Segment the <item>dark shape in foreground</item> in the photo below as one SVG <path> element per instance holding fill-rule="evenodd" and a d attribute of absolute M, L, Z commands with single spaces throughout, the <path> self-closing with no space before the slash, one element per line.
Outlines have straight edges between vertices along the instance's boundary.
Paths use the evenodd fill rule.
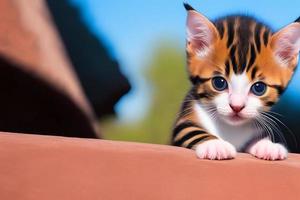
<path fill-rule="evenodd" d="M 114 113 L 114 106 L 119 99 L 130 90 L 130 85 L 127 79 L 120 71 L 118 62 L 110 57 L 102 42 L 91 32 L 83 20 L 82 20 L 79 12 L 69 1 L 63 0 L 56 1 L 48 0 L 47 3 L 62 39 L 68 54 L 85 92 L 92 106 L 98 117 L 101 117 L 107 114 Z"/>

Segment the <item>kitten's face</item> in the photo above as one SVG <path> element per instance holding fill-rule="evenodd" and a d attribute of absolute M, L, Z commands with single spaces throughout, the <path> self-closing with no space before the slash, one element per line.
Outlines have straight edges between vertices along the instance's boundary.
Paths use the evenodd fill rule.
<path fill-rule="evenodd" d="M 272 33 L 269 28 L 249 17 L 228 17 L 217 21 L 213 24 L 206 18 L 194 10 L 189 10 L 187 24 L 187 42 L 188 68 L 191 79 L 194 85 L 194 94 L 202 104 L 212 106 L 210 109 L 216 109 L 218 116 L 231 124 L 241 124 L 258 117 L 261 112 L 269 110 L 272 105 L 277 102 L 282 92 L 286 87 L 294 71 L 298 61 L 298 55 L 300 47 L 300 23 L 294 22 L 276 33 Z"/>

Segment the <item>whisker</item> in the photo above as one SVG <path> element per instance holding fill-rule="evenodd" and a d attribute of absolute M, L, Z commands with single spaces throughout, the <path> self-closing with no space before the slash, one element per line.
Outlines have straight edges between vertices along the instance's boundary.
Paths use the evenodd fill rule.
<path fill-rule="evenodd" d="M 260 124 L 258 120 L 256 120 L 258 119 L 254 120 L 254 124 L 258 130 L 259 130 L 261 134 L 260 133 L 259 138 L 260 140 L 263 139 L 265 132 L 265 131 L 264 127 Z"/>
<path fill-rule="evenodd" d="M 274 114 L 280 116 L 281 117 L 285 117 L 281 114 L 273 111 L 263 111 L 266 113 Z"/>
<path fill-rule="evenodd" d="M 263 115 L 262 116 L 264 119 L 265 117 L 265 122 L 275 129 L 275 135 L 276 133 L 279 137 L 282 143 L 283 141 L 286 146 L 287 144 L 286 140 L 282 134 L 281 130 L 277 123 L 271 118 L 267 116 Z"/>
<path fill-rule="evenodd" d="M 264 119 L 262 117 L 258 118 L 262 120 L 258 121 L 262 126 L 266 132 L 270 137 L 271 141 L 274 142 L 274 138 L 273 131 L 266 123 Z"/>
<path fill-rule="evenodd" d="M 295 135 L 291 130 L 291 129 L 288 128 L 281 120 L 274 116 L 269 113 L 263 112 L 260 112 L 265 114 L 266 117 L 266 115 L 273 119 L 282 125 L 292 137 L 293 139 L 293 141 L 296 146 L 297 147 L 298 147 L 298 143 Z"/>

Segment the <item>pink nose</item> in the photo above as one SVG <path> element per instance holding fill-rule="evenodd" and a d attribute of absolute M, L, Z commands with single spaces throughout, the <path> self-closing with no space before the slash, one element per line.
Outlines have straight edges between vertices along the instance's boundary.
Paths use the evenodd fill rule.
<path fill-rule="evenodd" d="M 236 106 L 238 105 L 234 105 L 230 104 L 231 109 L 236 113 L 239 113 L 245 106 L 244 105 L 240 106 L 241 105 Z"/>

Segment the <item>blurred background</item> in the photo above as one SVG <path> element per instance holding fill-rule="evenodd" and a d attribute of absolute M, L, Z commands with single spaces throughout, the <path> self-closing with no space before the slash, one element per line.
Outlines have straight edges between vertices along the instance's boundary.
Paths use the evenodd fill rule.
<path fill-rule="evenodd" d="M 94 33 L 105 45 L 110 56 L 119 61 L 121 70 L 127 77 L 132 87 L 130 91 L 115 104 L 116 115 L 104 118 L 100 120 L 104 138 L 119 140 L 126 140 L 156 143 L 168 143 L 170 130 L 182 99 L 189 86 L 186 76 L 184 47 L 185 43 L 185 23 L 186 13 L 182 5 L 183 1 L 162 1 L 158 0 L 144 1 L 132 0 L 128 1 L 116 0 L 111 1 L 87 0 L 71 0 L 72 4 L 79 10 L 83 19 Z M 211 19 L 234 13 L 240 13 L 252 15 L 266 23 L 276 30 L 292 22 L 300 15 L 299 10 L 300 2 L 295 0 L 288 1 L 279 1 L 263 0 L 258 2 L 249 0 L 245 1 L 221 0 L 214 2 L 207 0 L 191 0 L 187 2 Z M 300 90 L 300 73 L 298 69 L 292 82 L 275 110 L 285 117 L 276 116 L 292 130 L 288 132 L 285 127 L 281 126 L 292 149 L 297 150 L 292 134 L 299 135 L 300 127 L 296 125 L 300 120 L 300 108 L 299 104 Z"/>
<path fill-rule="evenodd" d="M 81 117 L 80 112 L 72 113 L 77 106 L 71 103 L 55 105 L 61 100 L 54 99 L 49 103 L 53 108 L 47 110 L 55 120 L 52 130 L 44 127 L 28 129 L 28 123 L 18 129 L 0 123 L 0 130 L 84 137 L 95 137 L 100 136 L 105 139 L 134 141 L 151 143 L 168 144 L 172 126 L 182 100 L 190 86 L 185 69 L 185 26 L 186 12 L 183 6 L 183 1 L 175 0 L 153 0 L 149 1 L 131 0 L 127 1 L 121 0 L 106 1 L 102 0 L 46 0 L 45 4 L 51 17 L 45 17 L 45 21 L 51 19 L 65 50 L 66 59 L 75 74 L 72 79 L 78 79 L 83 95 L 79 92 L 83 100 L 77 104 L 88 101 L 87 106 L 82 106 L 85 114 Z M 300 1 L 295 0 L 285 1 L 281 0 L 277 1 L 263 0 L 258 2 L 249 0 L 240 1 L 228 0 L 220 0 L 216 2 L 205 0 L 189 0 L 188 3 L 212 20 L 227 14 L 240 13 L 252 15 L 269 25 L 276 30 L 292 22 L 299 17 Z M 298 69 L 289 87 L 274 110 L 282 115 L 278 117 L 287 127 L 278 122 L 287 140 L 290 150 L 300 153 L 300 128 L 298 124 L 300 120 L 300 72 Z M 97 121 L 91 125 L 78 127 L 80 122 L 93 118 Z M 62 117 L 60 112 L 67 108 L 70 114 Z M 36 5 L 35 9 L 39 9 L 39 0 L 32 0 L 31 4 Z M 64 129 L 60 128 L 66 124 L 65 119 L 70 119 L 70 125 Z M 1 3 L 0 8 L 11 2 L 6 0 Z M 54 95 L 47 95 L 47 102 Z M 41 27 L 37 25 L 32 21 L 32 26 Z M 35 12 L 28 10 L 27 15 Z M 56 66 L 48 59 L 52 66 Z M 27 116 L 22 118 L 33 119 Z M 40 119 L 36 114 L 35 119 Z M 36 125 L 36 120 L 31 122 Z M 23 3 L 23 7 L 29 6 Z M 44 121 L 50 121 L 47 117 Z M 63 76 L 62 81 L 67 79 Z M 89 131 L 91 135 L 86 135 Z"/>

